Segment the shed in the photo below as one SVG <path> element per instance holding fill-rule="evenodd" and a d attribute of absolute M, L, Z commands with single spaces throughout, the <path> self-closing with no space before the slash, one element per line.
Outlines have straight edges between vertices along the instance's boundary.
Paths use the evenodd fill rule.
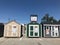
<path fill-rule="evenodd" d="M 27 37 L 41 37 L 41 25 L 38 23 L 31 23 L 27 24 Z"/>
<path fill-rule="evenodd" d="M 14 20 L 10 21 L 8 23 L 4 24 L 4 37 L 21 37 L 21 24 L 18 23 Z"/>
<path fill-rule="evenodd" d="M 42 28 L 43 26 L 42 31 L 43 38 L 44 37 L 60 37 L 60 23 L 56 22 L 58 23 L 52 23 L 48 22 L 50 23 L 42 23 Z"/>

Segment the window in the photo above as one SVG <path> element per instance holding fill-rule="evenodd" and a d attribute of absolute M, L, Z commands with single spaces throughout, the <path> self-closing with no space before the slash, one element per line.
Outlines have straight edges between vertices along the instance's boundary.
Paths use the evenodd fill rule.
<path fill-rule="evenodd" d="M 58 28 L 58 26 L 55 26 L 55 28 Z"/>
<path fill-rule="evenodd" d="M 33 26 L 30 26 L 30 30 L 33 30 Z"/>
<path fill-rule="evenodd" d="M 30 32 L 30 36 L 33 36 L 33 32 Z"/>
<path fill-rule="evenodd" d="M 60 26 L 58 26 L 58 30 L 60 30 Z"/>
<path fill-rule="evenodd" d="M 35 36 L 39 35 L 37 34 L 39 33 L 35 33 Z"/>
<path fill-rule="evenodd" d="M 47 29 L 50 29 L 48 27 L 47 25 Z"/>
<path fill-rule="evenodd" d="M 54 37 L 54 32 L 52 32 L 53 34 Z"/>
<path fill-rule="evenodd" d="M 16 26 L 13 26 L 13 28 L 16 28 Z"/>
<path fill-rule="evenodd" d="M 37 28 L 37 26 L 34 27 Z"/>
<path fill-rule="evenodd" d="M 54 26 L 52 26 L 52 31 L 54 31 Z"/>
<path fill-rule="evenodd" d="M 46 34 L 49 34 L 49 26 L 46 26 L 45 29 Z"/>
<path fill-rule="evenodd" d="M 56 35 L 57 37 L 57 32 Z"/>

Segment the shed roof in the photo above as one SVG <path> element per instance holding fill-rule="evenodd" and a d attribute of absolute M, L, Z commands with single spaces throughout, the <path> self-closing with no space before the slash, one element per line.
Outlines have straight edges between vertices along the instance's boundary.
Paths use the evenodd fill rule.
<path fill-rule="evenodd" d="M 41 22 L 41 24 L 60 24 L 60 22 Z"/>
<path fill-rule="evenodd" d="M 15 20 L 12 20 L 6 23 L 5 24 L 5 25 L 10 23 L 13 22 L 18 23 L 16 24 L 22 25 Z"/>

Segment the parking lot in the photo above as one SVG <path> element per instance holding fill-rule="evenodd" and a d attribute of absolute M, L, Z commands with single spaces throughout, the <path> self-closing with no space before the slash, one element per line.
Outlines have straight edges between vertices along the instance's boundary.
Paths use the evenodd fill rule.
<path fill-rule="evenodd" d="M 6 38 L 2 37 L 1 39 L 0 37 L 0 45 L 60 45 L 60 38 L 22 38 L 24 37 L 20 38 Z"/>

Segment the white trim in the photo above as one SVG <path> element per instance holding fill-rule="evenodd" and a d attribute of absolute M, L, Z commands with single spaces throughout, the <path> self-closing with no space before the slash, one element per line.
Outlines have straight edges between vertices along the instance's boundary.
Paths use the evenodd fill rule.
<path fill-rule="evenodd" d="M 51 27 L 51 38 L 52 36 L 52 25 Z"/>
<path fill-rule="evenodd" d="M 45 26 L 60 26 L 59 24 L 42 24 Z"/>
<path fill-rule="evenodd" d="M 45 38 L 45 27 L 43 25 L 43 30 L 44 36 Z"/>

